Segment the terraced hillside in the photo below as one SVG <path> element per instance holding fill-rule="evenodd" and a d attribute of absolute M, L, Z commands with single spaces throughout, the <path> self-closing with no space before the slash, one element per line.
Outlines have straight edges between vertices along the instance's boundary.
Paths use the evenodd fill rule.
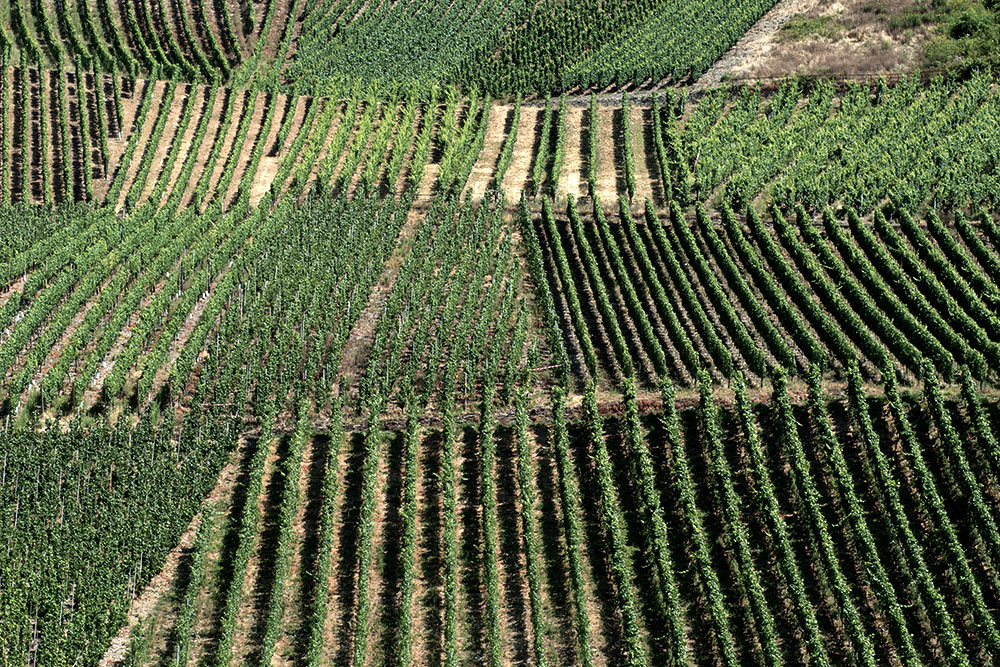
<path fill-rule="evenodd" d="M 999 530 L 1000 240 L 997 83 L 987 70 L 879 81 L 790 80 L 758 86 L 690 86 L 772 3 L 707 0 L 682 8 L 663 2 L 364 3 L 348 0 L 6 1 L 0 36 L 0 665 L 460 664 L 701 665 L 981 665 L 1000 655 Z"/>

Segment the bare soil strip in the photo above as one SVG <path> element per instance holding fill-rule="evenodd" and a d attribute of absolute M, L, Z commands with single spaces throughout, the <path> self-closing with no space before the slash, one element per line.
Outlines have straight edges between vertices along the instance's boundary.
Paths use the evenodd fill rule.
<path fill-rule="evenodd" d="M 513 150 L 513 155 L 502 185 L 504 190 L 507 194 L 508 201 L 513 202 L 520 200 L 522 192 L 529 183 L 534 154 L 534 147 L 538 123 L 541 117 L 542 111 L 541 107 L 533 107 L 523 106 L 521 112 L 517 134 Z"/>
<path fill-rule="evenodd" d="M 568 195 L 579 198 L 588 194 L 587 187 L 586 161 L 588 150 L 586 140 L 589 136 L 584 130 L 583 126 L 585 114 L 589 112 L 582 108 L 567 105 L 566 116 L 565 153 L 560 181 L 557 185 L 557 201 L 564 201 Z"/>
<path fill-rule="evenodd" d="M 477 200 L 483 197 L 493 177 L 496 165 L 506 137 L 507 126 L 514 107 L 507 105 L 493 105 L 488 112 L 487 127 L 483 149 L 477 159 L 466 186 L 465 192 Z"/>
<path fill-rule="evenodd" d="M 606 210 L 610 206 L 614 206 L 619 193 L 625 193 L 625 181 L 620 154 L 620 108 L 598 106 L 598 115 L 597 126 L 590 129 L 597 135 L 597 149 L 598 155 L 596 192 Z"/>

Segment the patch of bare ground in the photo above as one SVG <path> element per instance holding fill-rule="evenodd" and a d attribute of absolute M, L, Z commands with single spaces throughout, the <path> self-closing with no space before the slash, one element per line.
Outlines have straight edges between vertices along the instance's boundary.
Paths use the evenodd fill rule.
<path fill-rule="evenodd" d="M 249 166 L 254 146 L 260 142 L 266 147 L 273 143 L 278 131 L 285 112 L 293 112 L 286 105 L 288 98 L 284 95 L 278 95 L 273 99 L 268 100 L 269 94 L 259 94 L 248 129 L 235 165 L 233 176 L 224 194 L 216 192 L 216 196 L 222 196 L 224 201 L 230 203 L 236 199 L 242 178 Z M 276 105 L 275 113 L 266 136 L 262 135 L 264 120 L 268 104 Z"/>
<path fill-rule="evenodd" d="M 428 162 L 424 167 L 422 178 L 420 182 L 417 186 L 415 198 L 418 201 L 423 200 L 427 202 L 433 199 L 434 193 L 434 188 L 440 174 L 441 163 L 432 162 Z"/>
<path fill-rule="evenodd" d="M 133 155 L 133 159 L 127 164 L 119 162 L 117 169 L 111 170 L 110 181 L 115 178 L 118 170 L 125 170 L 126 175 L 117 201 L 113 203 L 116 209 L 122 208 L 127 194 L 133 183 L 140 166 L 142 154 L 145 150 L 150 150 L 149 141 L 157 116 L 162 112 L 163 96 L 167 83 L 156 81 L 145 81 L 144 86 L 155 86 L 153 90 L 154 101 L 147 115 L 146 122 L 134 130 L 140 133 L 137 142 L 137 148 Z M 180 101 L 180 95 L 175 94 L 173 108 L 167 112 L 170 116 L 168 122 L 172 121 L 175 128 L 179 115 L 179 106 L 175 103 Z"/>
<path fill-rule="evenodd" d="M 588 195 L 587 188 L 586 164 L 588 149 L 585 139 L 589 136 L 583 128 L 587 111 L 583 107 L 566 106 L 565 152 L 560 181 L 557 185 L 557 201 L 564 201 L 568 195 L 578 198 Z"/>
<path fill-rule="evenodd" d="M 597 137 L 597 151 L 598 155 L 596 193 L 605 209 L 611 206 L 615 206 L 617 197 L 620 192 L 625 192 L 625 183 L 624 172 L 620 167 L 621 161 L 620 157 L 621 147 L 618 138 L 620 134 L 621 112 L 620 108 L 599 106 L 598 111 L 597 127 L 590 128 L 590 132 L 595 132 Z"/>
<path fill-rule="evenodd" d="M 296 20 L 290 14 L 292 2 L 277 2 L 268 35 L 262 35 L 258 34 L 257 39 L 264 39 L 265 43 L 261 51 L 260 63 L 271 63 L 277 55 L 277 51 L 280 46 L 287 22 Z M 261 12 L 266 11 L 267 3 L 260 3 Z M 260 24 L 263 20 L 263 15 L 259 19 Z"/>
<path fill-rule="evenodd" d="M 174 170 L 178 170 L 182 167 L 183 159 L 176 159 L 172 167 L 171 174 L 163 174 L 168 156 L 175 142 L 179 141 L 183 144 L 186 138 L 189 143 L 197 126 L 197 120 L 205 101 L 204 88 L 200 86 L 187 86 L 188 90 L 181 100 L 176 97 L 159 143 L 153 156 L 152 165 L 138 201 L 140 205 L 151 196 L 152 192 L 160 178 L 168 178 L 168 185 L 172 180 L 171 176 Z M 191 116 L 183 134 L 178 137 L 177 133 L 181 131 L 180 123 L 183 110 L 187 104 L 193 104 Z M 183 155 L 179 148 L 178 155 Z"/>
<path fill-rule="evenodd" d="M 120 129 L 117 125 L 118 121 L 115 114 L 113 87 L 111 76 L 117 75 L 100 75 L 97 81 L 103 81 L 106 104 L 105 114 L 108 121 L 108 172 L 100 178 L 93 179 L 93 187 L 96 200 L 102 202 L 117 170 L 127 166 L 119 164 L 132 133 L 136 130 L 135 119 L 138 109 L 139 98 L 122 77 L 121 85 L 121 97 L 123 116 Z M 144 85 L 144 81 L 137 81 L 136 86 Z"/>
<path fill-rule="evenodd" d="M 252 39 L 253 35 L 247 35 L 244 28 L 245 24 L 243 20 L 244 3 L 239 0 L 205 0 L 210 4 L 216 4 L 229 15 L 238 44 L 237 45 L 242 55 L 251 52 L 253 46 Z M 258 26 L 260 21 L 256 21 Z M 247 0 L 248 3 L 253 0 Z"/>
<path fill-rule="evenodd" d="M 508 201 L 517 202 L 530 181 L 536 136 L 543 111 L 540 106 L 522 106 L 520 118 L 510 164 L 503 180 L 502 188 L 507 194 Z"/>
<path fill-rule="evenodd" d="M 782 0 L 758 21 L 695 85 L 694 90 L 734 81 L 779 79 L 791 75 L 806 75 L 860 78 L 912 71 L 921 64 L 923 47 L 931 35 L 932 28 L 919 21 L 914 25 L 905 18 L 924 8 L 921 0 L 843 0 L 827 3 L 816 0 Z"/>
<path fill-rule="evenodd" d="M 483 149 L 478 156 L 466 186 L 465 192 L 477 200 L 483 197 L 493 178 L 497 162 L 506 137 L 513 112 L 513 107 L 506 105 L 492 105 L 488 113 L 487 127 Z"/>
<path fill-rule="evenodd" d="M 635 195 L 630 203 L 633 209 L 642 210 L 645 200 L 653 198 L 652 175 L 648 158 L 654 150 L 652 145 L 645 140 L 653 137 L 646 132 L 646 109 L 630 104 L 629 109 L 631 124 L 631 148 L 633 156 L 633 165 L 635 184 Z"/>
<path fill-rule="evenodd" d="M 229 461 L 219 474 L 216 484 L 203 501 L 201 511 L 194 517 L 174 548 L 168 555 L 160 571 L 149 583 L 139 596 L 132 600 L 127 621 L 112 641 L 100 663 L 100 667 L 109 667 L 120 663 L 128 648 L 131 631 L 139 621 L 145 621 L 155 614 L 159 619 L 158 626 L 172 626 L 176 616 L 176 601 L 170 601 L 171 589 L 177 586 L 177 576 L 182 560 L 191 550 L 197 528 L 205 516 L 219 509 L 227 508 L 231 503 L 242 460 L 246 455 L 247 441 L 241 438 L 240 444 L 231 455 Z M 210 551 L 207 557 L 209 568 L 218 555 Z"/>
<path fill-rule="evenodd" d="M 275 177 L 283 159 L 283 151 L 297 138 L 299 133 L 304 131 L 311 132 L 312 128 L 303 127 L 304 119 L 308 102 L 305 98 L 301 98 L 296 101 L 296 107 L 291 111 L 294 115 L 288 136 L 283 146 L 274 145 L 270 150 L 266 149 L 259 163 L 257 173 L 251 185 L 249 196 L 250 206 L 256 206 L 272 186 Z"/>
<path fill-rule="evenodd" d="M 206 141 L 204 145 L 204 159 L 199 156 L 194 169 L 194 174 L 198 174 L 199 178 L 192 178 L 189 191 L 182 199 L 181 209 L 193 205 L 203 209 L 211 195 L 218 181 L 227 158 L 235 140 L 240 118 L 250 101 L 250 95 L 248 91 L 242 90 L 228 90 L 228 103 L 235 105 L 228 125 L 223 129 L 215 122 L 215 129 L 214 140 L 210 142 Z M 223 142 L 221 146 L 210 176 L 205 200 L 197 202 L 193 201 L 197 184 L 208 165 L 208 159 L 214 144 L 219 141 Z M 210 126 L 209 133 L 213 132 Z M 252 113 L 257 109 L 249 111 Z"/>

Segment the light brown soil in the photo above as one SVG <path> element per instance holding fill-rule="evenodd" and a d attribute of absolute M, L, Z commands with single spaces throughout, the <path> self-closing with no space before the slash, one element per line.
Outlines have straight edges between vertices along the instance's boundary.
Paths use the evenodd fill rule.
<path fill-rule="evenodd" d="M 541 107 L 522 105 L 518 129 L 513 151 L 513 155 L 502 185 L 509 201 L 516 203 L 520 198 L 522 192 L 530 180 L 537 126 L 543 112 Z"/>
<path fill-rule="evenodd" d="M 891 72 L 906 72 L 920 66 L 922 48 L 932 31 L 927 25 L 907 30 L 890 28 L 888 19 L 918 5 L 917 0 L 887 0 L 875 4 L 867 0 L 850 0 L 824 3 L 819 0 L 782 0 L 766 14 L 718 61 L 697 82 L 692 91 L 724 83 L 746 80 L 776 80 L 789 75 L 828 75 L 852 78 L 864 78 Z M 810 18 L 827 17 L 837 34 L 831 39 L 817 35 L 796 40 L 785 39 L 780 29 L 789 21 L 801 17 Z"/>
<path fill-rule="evenodd" d="M 278 96 L 270 102 L 277 105 L 274 117 L 268 131 L 267 137 L 261 136 L 268 101 L 266 94 L 259 94 L 239 155 L 235 164 L 234 174 L 224 194 L 217 191 L 219 180 L 213 187 L 216 196 L 223 196 L 225 202 L 231 203 L 235 197 L 241 180 L 249 164 L 254 147 L 257 142 L 263 142 L 263 146 L 269 146 L 268 139 L 272 143 L 280 126 L 281 116 L 280 111 L 284 108 L 283 101 L 284 96 Z M 222 169 L 219 169 L 219 178 L 221 179 Z M 220 166 L 224 167 L 224 162 L 220 162 Z"/>
<path fill-rule="evenodd" d="M 350 334 L 342 352 L 339 374 L 351 380 L 359 378 L 364 371 L 364 366 L 382 307 L 389 295 L 393 284 L 420 222 L 424 217 L 417 211 L 411 211 L 400 232 L 394 252 L 387 260 L 381 276 L 373 289 L 369 299 Z"/>
<path fill-rule="evenodd" d="M 240 182 L 250 165 L 251 154 L 256 143 L 262 141 L 264 147 L 263 156 L 267 155 L 270 148 L 275 142 L 283 120 L 283 115 L 288 100 L 288 96 L 281 94 L 276 96 L 273 103 L 277 105 L 276 112 L 266 137 L 260 137 L 261 126 L 263 119 L 263 109 L 258 120 L 254 121 L 248 133 L 248 137 L 236 168 L 236 174 L 227 191 L 226 197 L 228 202 L 233 203 L 238 195 Z M 301 126 L 305 108 L 299 105 L 289 109 L 288 113 L 293 114 L 292 126 L 289 135 L 289 140 L 294 139 L 295 134 Z M 256 187 L 261 187 L 261 197 L 269 186 L 274 174 L 264 183 L 260 182 L 263 177 L 261 173 L 261 167 L 266 157 L 262 157 L 251 184 L 251 192 Z M 273 161 L 275 173 L 280 162 L 280 158 L 266 158 Z"/>
<path fill-rule="evenodd" d="M 641 210 L 647 198 L 652 199 L 653 195 L 650 172 L 648 167 L 647 154 L 647 149 L 653 150 L 653 146 L 647 146 L 645 140 L 643 108 L 630 104 L 629 110 L 631 117 L 633 164 L 634 162 L 634 176 L 636 184 L 635 195 L 632 199 L 631 205 L 634 210 Z"/>
<path fill-rule="evenodd" d="M 196 158 L 189 181 L 185 186 L 184 192 L 181 198 L 182 206 L 189 205 L 196 185 L 201 176 L 204 172 L 213 144 L 220 139 L 220 124 L 227 104 L 241 104 L 237 99 L 242 100 L 242 96 L 235 91 L 229 91 L 229 99 L 227 103 L 226 91 L 220 91 L 216 98 L 213 108 L 207 111 L 212 114 Z M 230 127 L 235 123 L 231 122 L 230 126 L 222 129 L 222 136 L 225 137 Z M 234 110 L 234 118 L 238 118 L 237 114 L 240 107 Z"/>
<path fill-rule="evenodd" d="M 184 133 L 179 139 L 183 143 L 185 139 L 189 142 L 197 125 L 198 115 L 204 100 L 204 89 L 199 86 L 191 86 L 191 91 L 184 95 L 175 94 L 175 98 L 163 132 L 153 158 L 149 174 L 138 201 L 139 205 L 148 199 L 161 176 L 164 169 L 166 160 L 180 129 L 179 125 L 184 107 L 187 103 L 187 97 L 193 96 L 192 114 Z M 178 170 L 182 167 L 184 153 L 179 151 L 172 170 Z M 169 179 L 168 183 L 174 180 L 167 175 Z"/>
<path fill-rule="evenodd" d="M 112 180 L 119 169 L 126 169 L 126 175 L 118 199 L 114 204 L 115 208 L 120 210 L 124 205 L 125 199 L 139 169 L 143 153 L 147 149 L 155 122 L 161 110 L 162 100 L 166 87 L 166 82 L 145 82 L 145 85 L 154 85 L 153 102 L 142 127 L 135 129 L 140 133 L 136 149 L 129 164 L 119 164 L 117 169 L 111 169 Z M 179 108 L 176 104 L 183 99 L 182 91 L 178 90 L 175 94 L 172 107 L 168 112 L 168 123 L 172 122 L 175 128 L 179 115 Z"/>
<path fill-rule="evenodd" d="M 619 163 L 618 156 L 620 149 L 616 146 L 620 141 L 617 124 L 614 119 L 620 108 L 600 106 L 598 110 L 597 128 L 591 128 L 597 135 L 598 156 L 596 193 L 605 209 L 611 206 L 615 206 L 618 195 L 625 192 L 624 185 L 624 172 L 622 167 Z"/>
<path fill-rule="evenodd" d="M 277 130 L 270 139 L 272 143 L 265 145 L 265 149 L 250 189 L 249 200 L 251 206 L 256 206 L 270 188 L 282 162 L 285 151 L 296 139 L 299 133 L 304 130 L 303 125 L 307 100 L 301 97 L 290 111 L 294 115 L 290 129 L 284 145 L 279 148 L 276 154 L 272 156 L 271 147 L 276 136 Z M 285 100 L 281 98 L 280 103 L 284 106 Z M 275 124 L 280 120 L 276 117 Z"/>
<path fill-rule="evenodd" d="M 210 177 L 205 200 L 197 202 L 193 202 L 194 190 L 199 179 L 192 177 L 191 191 L 182 201 L 182 207 L 197 205 L 202 211 L 212 197 L 229 154 L 233 146 L 240 119 L 244 108 L 250 102 L 250 95 L 245 91 L 235 89 L 232 93 L 231 103 L 235 104 L 229 124 L 222 136 L 222 147 L 216 160 Z M 208 155 L 212 148 L 212 143 L 206 142 L 205 160 L 196 163 L 195 172 L 200 177 L 207 165 Z M 262 101 L 258 100 L 258 107 Z M 248 134 L 252 131 L 248 128 Z M 218 141 L 218 133 L 215 140 Z"/>
<path fill-rule="evenodd" d="M 506 136 L 505 129 L 508 118 L 513 111 L 513 107 L 506 105 L 494 105 L 490 108 L 487 123 L 487 127 L 483 149 L 477 159 L 465 188 L 465 193 L 478 200 L 482 198 L 493 177 L 496 165 Z"/>
<path fill-rule="evenodd" d="M 557 201 L 565 201 L 567 194 L 577 198 L 587 195 L 587 176 L 584 172 L 585 165 L 584 161 L 588 148 L 584 143 L 584 135 L 583 126 L 586 109 L 567 105 L 566 114 L 565 154 L 560 181 L 557 190 Z"/>

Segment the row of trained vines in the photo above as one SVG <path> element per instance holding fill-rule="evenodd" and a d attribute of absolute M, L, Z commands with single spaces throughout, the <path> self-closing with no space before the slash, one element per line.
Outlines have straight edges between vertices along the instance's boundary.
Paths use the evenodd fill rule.
<path fill-rule="evenodd" d="M 606 213 L 598 199 L 590 212 L 570 197 L 564 214 L 545 198 L 540 214 L 520 213 L 524 239 L 541 264 L 532 273 L 535 291 L 551 293 L 557 317 L 550 325 L 570 355 L 572 373 L 582 382 L 606 377 L 614 384 L 634 372 L 652 386 L 661 374 L 691 385 L 700 367 L 710 369 L 717 380 L 730 380 L 737 371 L 762 380 L 778 368 L 800 375 L 813 363 L 841 373 L 857 358 L 868 377 L 887 364 L 914 382 L 926 358 L 941 378 L 951 380 L 963 364 L 977 381 L 994 381 L 1000 335 L 997 288 L 1000 253 L 994 217 L 984 208 L 970 219 L 961 210 L 927 214 L 926 225 L 904 210 L 890 208 L 866 220 L 850 208 L 839 214 L 827 207 L 817 219 L 800 206 L 786 212 L 774 205 L 764 217 L 751 208 L 744 217 L 724 206 L 718 219 L 699 204 L 692 213 L 673 203 L 668 211 L 659 212 L 647 199 L 644 215 L 635 215 L 622 198 L 617 217 Z"/>

